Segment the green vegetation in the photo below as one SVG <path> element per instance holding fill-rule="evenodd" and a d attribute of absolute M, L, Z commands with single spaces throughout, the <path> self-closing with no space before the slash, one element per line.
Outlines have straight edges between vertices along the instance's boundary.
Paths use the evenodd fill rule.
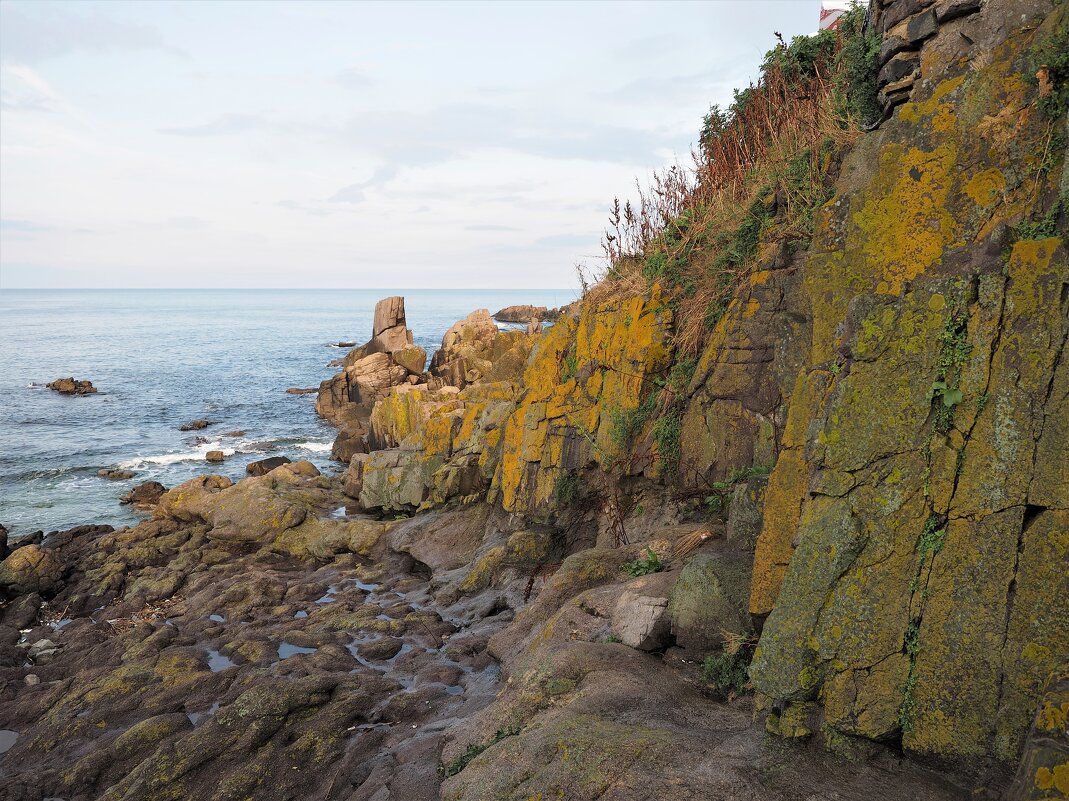
<path fill-rule="evenodd" d="M 570 350 L 565 354 L 559 380 L 563 383 L 575 377 L 578 370 L 577 357 L 574 350 Z"/>
<path fill-rule="evenodd" d="M 817 210 L 829 199 L 835 168 L 844 148 L 865 128 L 878 120 L 881 111 L 876 99 L 876 77 L 880 35 L 864 29 L 865 10 L 858 4 L 844 16 L 838 29 L 784 41 L 767 53 L 757 82 L 737 91 L 727 108 L 712 107 L 704 117 L 694 166 L 674 165 L 654 176 L 635 204 L 614 202 L 603 246 L 608 267 L 602 279 L 591 291 L 598 299 L 637 292 L 656 281 L 669 292 L 679 322 L 675 344 L 681 357 L 696 353 L 705 334 L 722 317 L 740 281 L 755 264 L 762 244 L 806 240 L 812 235 Z"/>
<path fill-rule="evenodd" d="M 490 741 L 484 744 L 472 744 L 466 750 L 447 765 L 440 765 L 438 769 L 439 775 L 448 778 L 459 773 L 474 759 L 489 748 L 507 737 L 518 735 L 522 727 L 518 724 L 511 725 L 498 730 Z"/>
<path fill-rule="evenodd" d="M 917 618 L 909 622 L 904 638 L 904 651 L 909 659 L 909 671 L 902 688 L 902 700 L 899 707 L 898 716 L 898 724 L 903 732 L 911 731 L 917 704 L 915 696 L 915 691 L 917 680 L 915 669 L 916 658 L 919 651 L 919 638 L 920 622 Z"/>
<path fill-rule="evenodd" d="M 934 428 L 937 433 L 947 434 L 952 426 L 955 407 L 961 403 L 963 396 L 959 388 L 961 377 L 961 370 L 971 351 L 967 330 L 968 314 L 963 309 L 953 309 L 940 335 L 941 348 L 937 365 L 938 379 L 933 383 L 930 394 L 931 401 L 936 402 Z"/>
<path fill-rule="evenodd" d="M 1029 52 L 1030 69 L 1026 73 L 1026 80 L 1032 85 L 1038 87 L 1040 96 L 1037 101 L 1037 108 L 1044 116 L 1053 121 L 1060 121 L 1069 111 L 1069 18 L 1063 14 L 1056 29 L 1035 42 Z"/>
<path fill-rule="evenodd" d="M 1069 206 L 1069 199 L 1063 195 L 1056 200 L 1045 214 L 1037 219 L 1023 222 L 1014 228 L 1015 240 L 1036 240 L 1049 238 L 1057 235 L 1062 232 L 1062 228 L 1059 224 L 1059 218 L 1066 206 Z"/>
<path fill-rule="evenodd" d="M 659 572 L 664 569 L 664 565 L 661 559 L 652 549 L 647 547 L 644 552 L 645 556 L 624 564 L 623 569 L 625 572 L 634 577 L 638 577 Z"/>
<path fill-rule="evenodd" d="M 736 484 L 755 476 L 766 475 L 770 472 L 771 467 L 763 465 L 756 465 L 749 467 L 732 469 L 725 480 L 711 483 L 710 488 L 713 492 L 704 498 L 704 502 L 708 510 L 712 513 L 718 513 L 723 509 L 725 496 L 733 489 Z"/>
<path fill-rule="evenodd" d="M 754 639 L 739 635 L 732 635 L 727 637 L 724 648 L 721 652 L 707 656 L 702 665 L 703 679 L 721 695 L 730 698 L 750 690 L 748 669 L 753 657 L 755 643 Z"/>
<path fill-rule="evenodd" d="M 626 452 L 643 427 L 653 414 L 655 410 L 657 401 L 656 393 L 650 393 L 639 406 L 632 409 L 624 410 L 617 408 L 610 409 L 609 414 L 611 428 L 610 435 L 612 441 L 618 452 Z"/>
<path fill-rule="evenodd" d="M 617 635 L 611 632 L 604 640 L 605 643 L 622 643 L 622 639 Z"/>
<path fill-rule="evenodd" d="M 946 529 L 938 515 L 932 514 L 927 520 L 921 536 L 917 543 L 916 550 L 923 558 L 929 554 L 936 554 L 942 549 L 946 535 Z"/>
<path fill-rule="evenodd" d="M 579 475 L 576 473 L 562 471 L 558 476 L 555 484 L 554 493 L 555 502 L 557 506 L 563 508 L 572 506 L 579 500 L 580 496 L 581 487 Z"/>

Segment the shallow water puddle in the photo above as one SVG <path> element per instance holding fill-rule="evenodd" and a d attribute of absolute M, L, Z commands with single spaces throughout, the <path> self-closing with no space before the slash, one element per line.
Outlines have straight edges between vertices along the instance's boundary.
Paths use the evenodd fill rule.
<path fill-rule="evenodd" d="M 220 707 L 220 702 L 216 702 L 205 712 L 199 712 L 187 713 L 187 717 L 194 726 L 198 724 L 199 721 L 205 717 L 212 716 Z"/>
<path fill-rule="evenodd" d="M 303 610 L 298 610 L 294 615 L 295 618 L 300 619 L 304 619 L 308 617 L 307 611 Z"/>
<path fill-rule="evenodd" d="M 219 672 L 235 665 L 231 659 L 215 650 L 207 650 L 208 658 L 208 666 L 211 672 Z"/>
<path fill-rule="evenodd" d="M 12 730 L 0 730 L 0 754 L 4 753 L 14 746 L 20 733 Z"/>
<path fill-rule="evenodd" d="M 283 660 L 295 655 L 316 653 L 317 648 L 303 647 L 299 646 L 283 641 L 278 648 L 278 656 L 279 660 Z"/>
<path fill-rule="evenodd" d="M 333 603 L 336 599 L 334 597 L 338 589 L 334 586 L 329 586 L 325 594 L 316 600 L 315 603 L 320 604 L 326 604 Z"/>
<path fill-rule="evenodd" d="M 211 622 L 221 623 L 225 622 L 225 618 L 221 615 L 217 614 L 211 614 L 208 618 Z"/>

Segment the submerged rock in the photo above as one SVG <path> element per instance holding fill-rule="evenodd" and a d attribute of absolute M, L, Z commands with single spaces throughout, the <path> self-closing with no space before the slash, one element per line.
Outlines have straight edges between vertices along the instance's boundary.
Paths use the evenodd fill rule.
<path fill-rule="evenodd" d="M 201 430 L 211 425 L 211 421 L 204 419 L 197 419 L 183 424 L 179 426 L 179 430 L 184 432 L 188 431 Z"/>
<path fill-rule="evenodd" d="M 291 463 L 290 458 L 283 456 L 275 456 L 249 463 L 246 467 L 246 474 L 253 476 L 261 476 L 282 465 Z"/>
<path fill-rule="evenodd" d="M 105 468 L 98 470 L 97 475 L 110 480 L 126 480 L 135 476 L 136 472 L 131 470 L 116 468 Z"/>
<path fill-rule="evenodd" d="M 96 393 L 98 391 L 93 385 L 91 381 L 85 380 L 77 380 L 72 377 L 61 378 L 47 384 L 47 388 L 62 394 L 75 395 L 84 395 Z"/>

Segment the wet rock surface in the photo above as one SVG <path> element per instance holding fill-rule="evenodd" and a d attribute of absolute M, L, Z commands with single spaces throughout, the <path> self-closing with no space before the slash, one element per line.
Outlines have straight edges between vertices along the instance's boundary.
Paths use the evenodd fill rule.
<path fill-rule="evenodd" d="M 331 481 L 299 466 L 298 472 L 247 479 L 229 487 L 208 479 L 175 489 L 159 516 L 130 529 L 49 534 L 45 545 L 19 547 L 1 569 L 7 596 L 0 625 L 0 716 L 11 733 L 0 771 L 9 799 L 78 798 L 241 798 L 436 798 L 438 755 L 445 731 L 492 699 L 499 670 L 483 651 L 487 639 L 508 617 L 483 619 L 461 608 L 450 611 L 433 604 L 430 570 L 385 542 L 390 526 L 370 520 L 331 517 L 340 494 Z M 229 527 L 255 524 L 257 540 L 229 537 Z M 482 648 L 452 647 L 460 636 L 484 643 Z M 278 519 L 253 521 L 264 508 Z M 306 514 L 285 513 L 299 506 Z"/>
<path fill-rule="evenodd" d="M 71 377 L 58 379 L 45 385 L 50 389 L 61 394 L 74 395 L 85 395 L 97 393 L 98 391 L 89 380 L 78 380 Z"/>

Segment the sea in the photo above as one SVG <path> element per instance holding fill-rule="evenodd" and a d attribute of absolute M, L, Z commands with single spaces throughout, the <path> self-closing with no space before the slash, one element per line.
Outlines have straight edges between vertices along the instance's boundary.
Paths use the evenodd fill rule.
<path fill-rule="evenodd" d="M 327 364 L 349 351 L 338 342 L 363 343 L 370 338 L 375 301 L 389 295 L 404 295 L 408 325 L 418 344 L 432 354 L 448 327 L 477 308 L 496 310 L 516 303 L 557 307 L 575 301 L 576 290 L 430 290 L 0 290 L 0 521 L 14 537 L 91 523 L 135 525 L 140 515 L 117 499 L 141 482 L 156 480 L 169 488 L 208 471 L 239 479 L 250 461 L 277 455 L 310 460 L 326 472 L 342 471 L 344 466 L 329 460 L 335 431 L 314 413 L 315 394 L 286 394 L 287 387 L 312 388 L 338 371 Z M 91 380 L 99 393 L 80 397 L 63 396 L 44 387 L 48 382 L 65 376 Z M 132 480 L 111 481 L 97 474 L 102 467 L 135 470 Z M 182 433 L 178 427 L 197 418 L 211 421 L 209 428 Z M 228 456 L 222 464 L 207 464 L 204 454 L 217 448 Z"/>

